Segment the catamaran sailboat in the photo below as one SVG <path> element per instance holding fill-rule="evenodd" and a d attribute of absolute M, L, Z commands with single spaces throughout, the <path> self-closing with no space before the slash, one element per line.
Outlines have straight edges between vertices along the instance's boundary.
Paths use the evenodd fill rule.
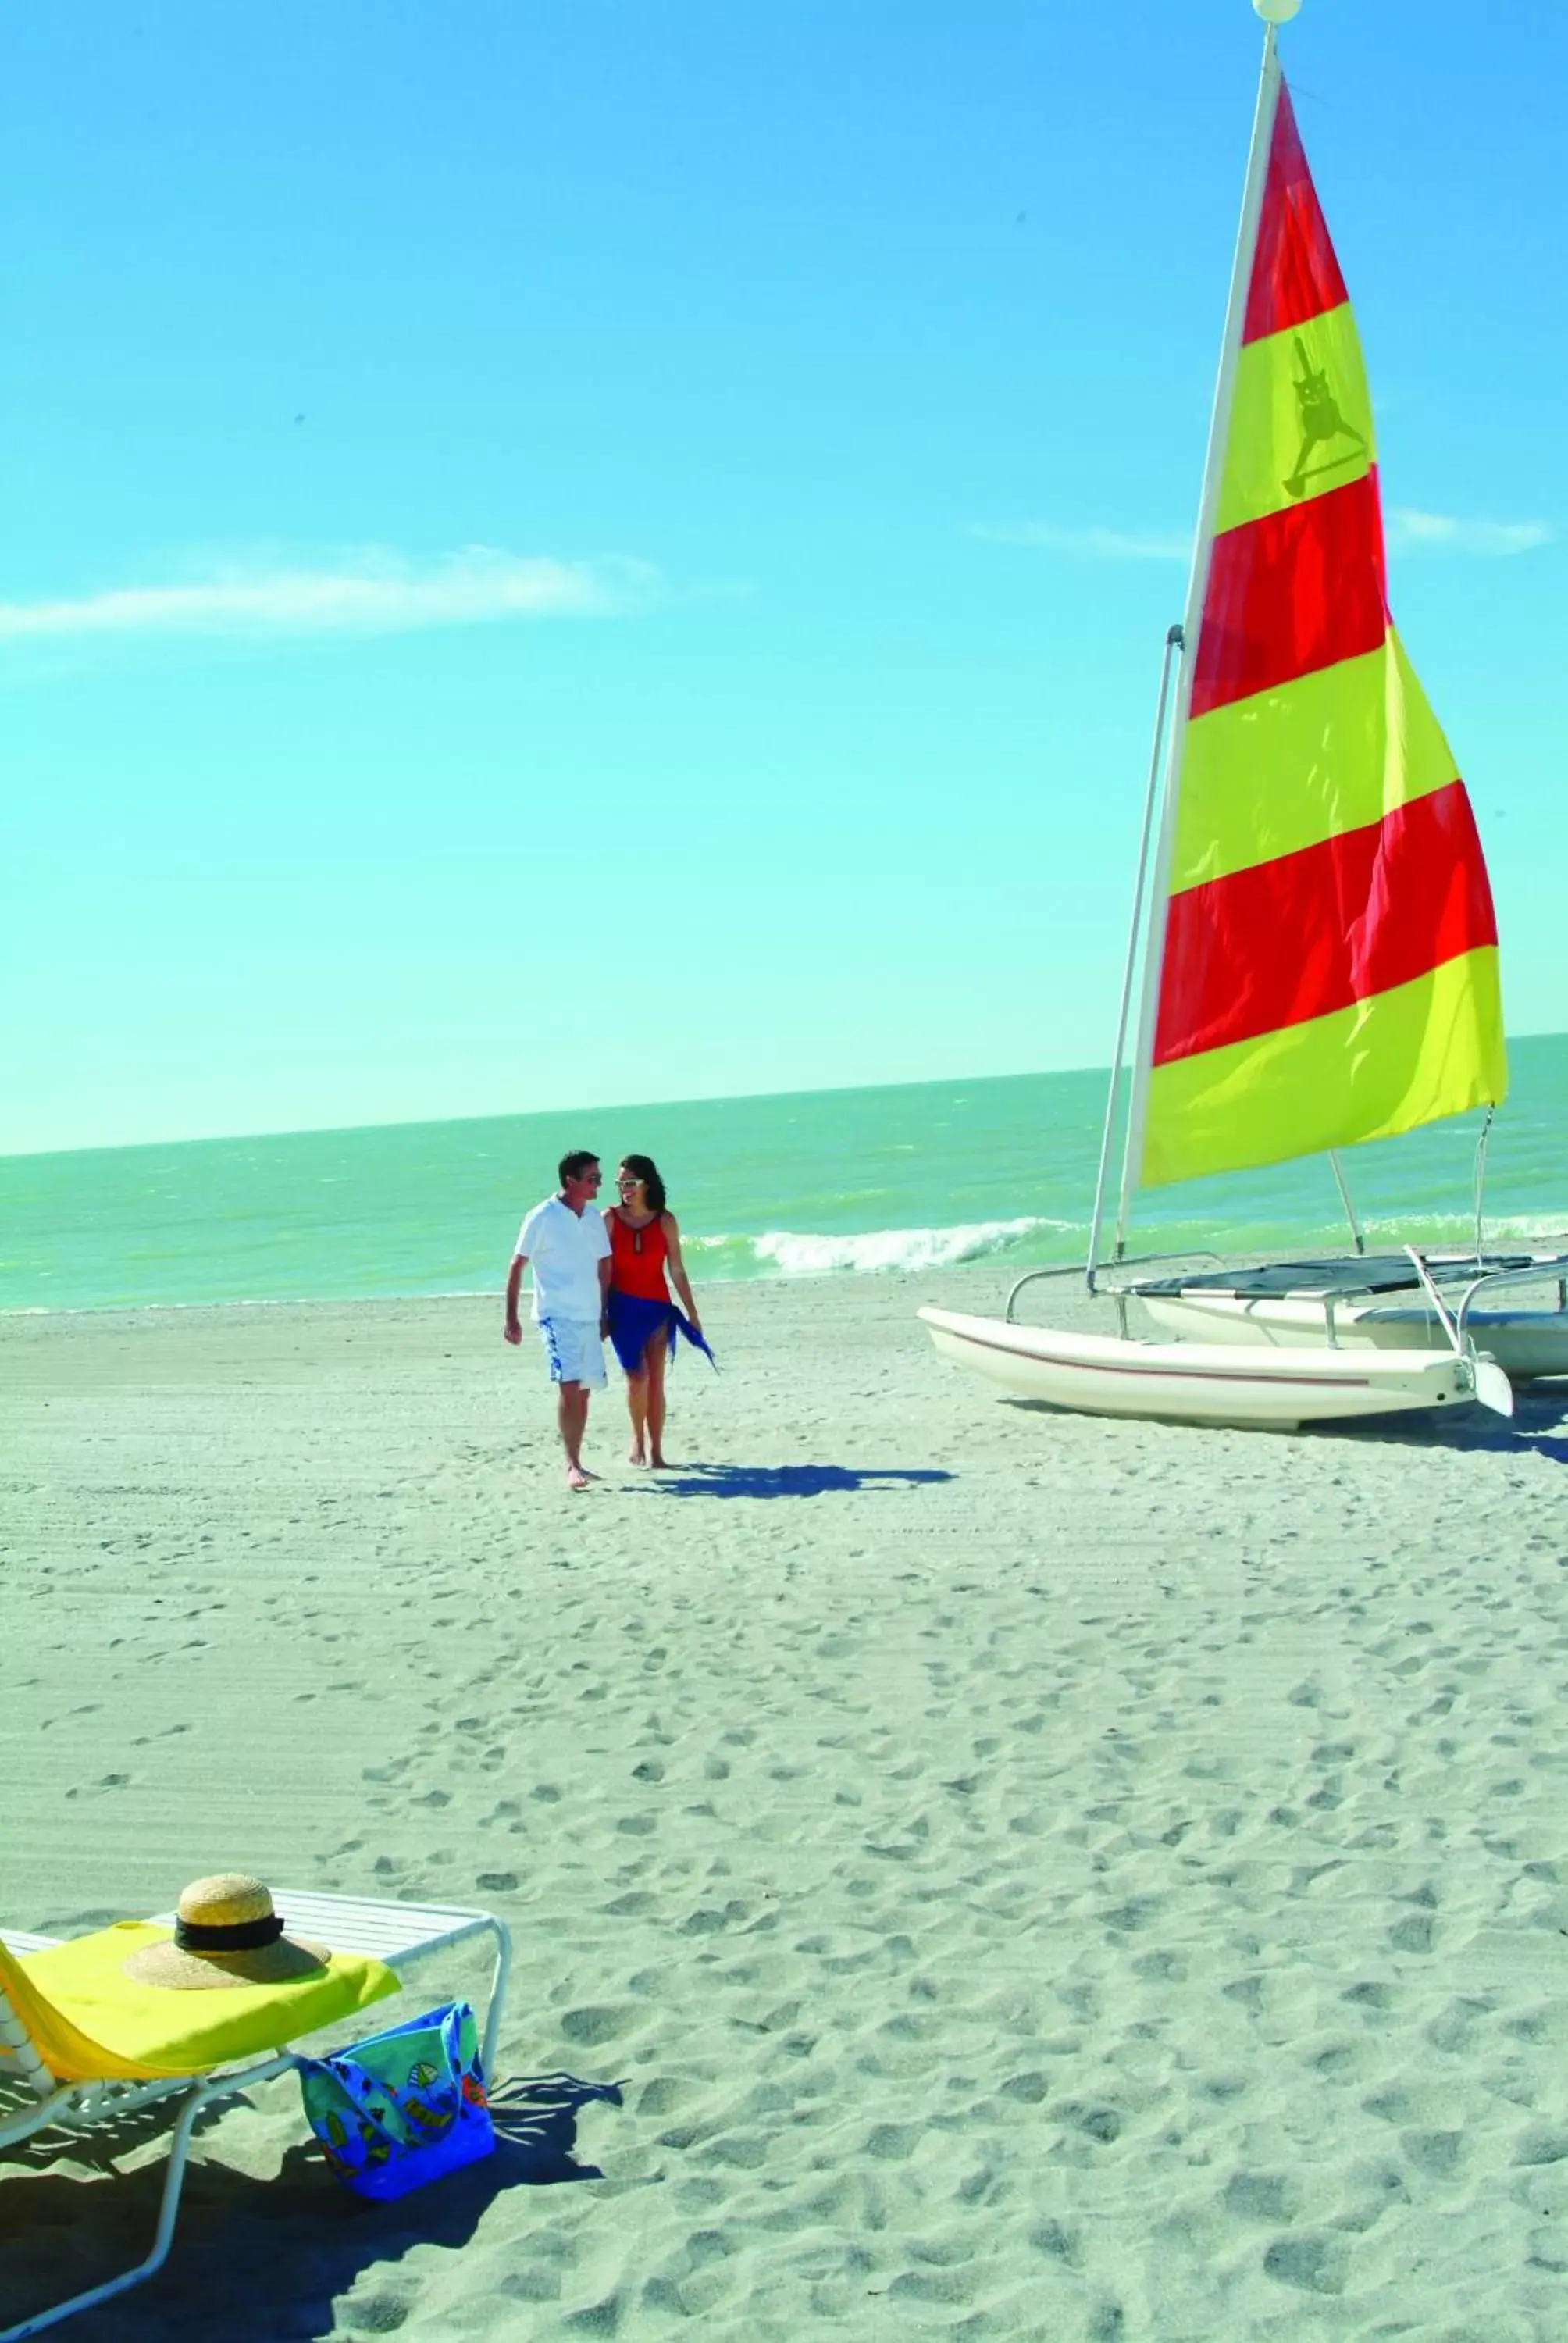
<path fill-rule="evenodd" d="M 1560 1254 L 1492 1253 L 1478 1252 L 1420 1256 L 1454 1324 L 1452 1332 L 1429 1299 L 1410 1255 L 1368 1254 L 1198 1271 L 1130 1282 L 1121 1290 L 1137 1298 L 1158 1326 L 1203 1340 L 1244 1344 L 1326 1345 L 1336 1349 L 1424 1345 L 1447 1350 L 1456 1332 L 1473 1341 L 1515 1382 L 1568 1375 L 1568 1259 Z M 1503 1301 L 1503 1287 L 1533 1284 L 1555 1289 L 1555 1308 L 1471 1306 L 1478 1297 Z"/>
<path fill-rule="evenodd" d="M 1568 1310 L 1488 1313 L 1481 1351 L 1469 1309 L 1474 1291 L 1568 1271 L 1568 1261 L 1445 1258 L 1286 1265 L 1282 1292 L 1249 1290 L 1234 1274 L 1126 1282 L 1125 1233 L 1136 1189 L 1328 1152 L 1344 1192 L 1337 1150 L 1502 1101 L 1506 1080 L 1493 900 L 1466 789 L 1389 617 L 1372 408 L 1354 322 L 1280 70 L 1275 39 L 1300 0 L 1252 0 L 1267 29 L 1185 615 L 1165 644 L 1128 960 L 1092 1221 L 1087 1285 L 1117 1303 L 1116 1335 L 1027 1326 L 1013 1317 L 1021 1280 L 1001 1320 L 922 1309 L 936 1348 L 1014 1394 L 1096 1413 L 1271 1425 L 1483 1403 L 1511 1413 L 1511 1385 L 1491 1353 L 1514 1339 L 1520 1373 L 1568 1372 Z M 1105 1280 L 1098 1259 L 1123 1053 L 1140 950 L 1143 972 L 1115 1239 Z M 1177 1332 L 1208 1339 L 1140 1342 L 1127 1331 L 1130 1298 Z"/>

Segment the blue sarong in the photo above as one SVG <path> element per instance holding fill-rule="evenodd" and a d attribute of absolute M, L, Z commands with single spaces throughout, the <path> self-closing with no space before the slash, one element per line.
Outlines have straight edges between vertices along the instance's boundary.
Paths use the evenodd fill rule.
<path fill-rule="evenodd" d="M 672 1302 L 638 1298 L 611 1287 L 606 1299 L 609 1336 L 620 1364 L 628 1375 L 641 1372 L 645 1350 L 650 1336 L 668 1330 L 672 1366 L 680 1337 L 707 1355 L 717 1372 L 717 1364 L 705 1336 Z"/>

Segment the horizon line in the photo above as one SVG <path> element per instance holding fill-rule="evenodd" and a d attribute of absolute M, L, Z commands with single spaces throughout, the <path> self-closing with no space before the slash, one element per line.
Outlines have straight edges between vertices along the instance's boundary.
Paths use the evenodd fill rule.
<path fill-rule="evenodd" d="M 662 1111 L 698 1106 L 829 1096 L 859 1091 L 924 1089 L 973 1083 L 1110 1075 L 1108 1063 L 1024 1069 L 991 1073 L 952 1073 L 900 1081 L 840 1082 L 774 1090 L 702 1093 L 679 1099 L 602 1101 L 589 1106 L 563 1105 L 435 1116 L 406 1116 L 345 1124 L 290 1125 L 186 1135 L 183 1137 L 0 1149 L 0 1163 L 90 1153 L 127 1152 L 178 1147 L 231 1144 L 266 1140 L 357 1135 L 363 1132 L 443 1127 L 451 1124 L 520 1121 L 570 1115 L 587 1117 L 636 1111 Z M 1547 1040 L 1568 1040 L 1568 1029 L 1504 1034 L 1506 1046 Z"/>

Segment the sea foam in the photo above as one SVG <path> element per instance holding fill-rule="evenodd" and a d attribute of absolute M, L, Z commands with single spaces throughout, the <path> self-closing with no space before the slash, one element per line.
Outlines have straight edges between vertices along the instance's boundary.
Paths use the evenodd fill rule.
<path fill-rule="evenodd" d="M 1066 1225 L 1037 1217 L 933 1228 L 896 1228 L 853 1233 L 807 1233 L 771 1231 L 749 1240 L 753 1255 L 762 1268 L 785 1276 L 923 1271 L 949 1266 L 1004 1252 L 1038 1232 Z"/>

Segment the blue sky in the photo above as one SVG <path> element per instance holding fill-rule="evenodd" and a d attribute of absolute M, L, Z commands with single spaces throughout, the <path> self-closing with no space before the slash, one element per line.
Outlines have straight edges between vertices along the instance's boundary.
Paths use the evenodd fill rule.
<path fill-rule="evenodd" d="M 56 1147 L 1103 1063 L 1109 1054 L 1161 639 L 1180 609 L 1261 32 L 1245 0 L 1164 5 L 585 0 L 276 0 L 266 10 L 78 4 L 10 15 L 0 46 L 0 389 L 9 460 L 0 537 L 7 1026 L 0 1150 Z M 1281 48 L 1361 329 L 1376 403 L 1396 618 L 1473 790 L 1498 900 L 1510 1030 L 1567 1026 L 1557 948 L 1568 832 L 1558 707 L 1568 521 L 1557 93 L 1568 66 L 1565 17 L 1307 0 Z"/>

